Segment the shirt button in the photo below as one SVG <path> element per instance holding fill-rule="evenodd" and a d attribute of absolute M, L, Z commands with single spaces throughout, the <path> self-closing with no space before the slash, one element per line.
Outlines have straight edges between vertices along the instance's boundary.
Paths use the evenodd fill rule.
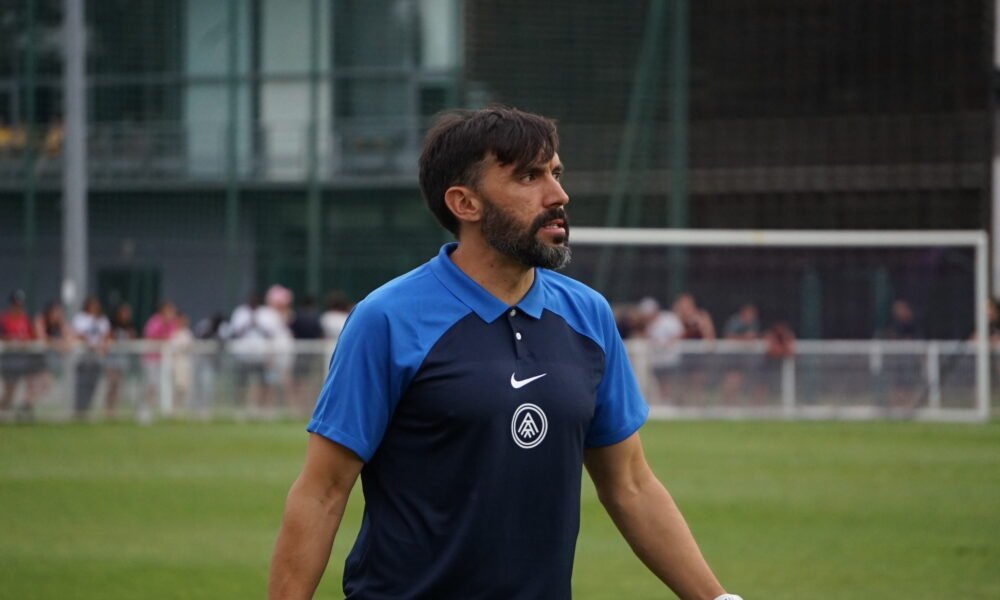
<path fill-rule="evenodd" d="M 509 313 L 509 316 L 513 317 L 516 316 L 517 312 L 516 309 L 511 309 Z"/>
<path fill-rule="evenodd" d="M 520 332 L 516 332 L 515 334 L 515 338 L 519 341 L 522 339 L 522 335 Z"/>

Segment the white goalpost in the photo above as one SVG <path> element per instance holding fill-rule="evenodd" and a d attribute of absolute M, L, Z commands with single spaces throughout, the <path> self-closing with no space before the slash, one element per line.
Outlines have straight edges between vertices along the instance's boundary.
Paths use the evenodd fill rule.
<path fill-rule="evenodd" d="M 974 287 L 974 339 L 929 340 L 803 340 L 796 342 L 795 355 L 775 368 L 776 401 L 770 405 L 734 406 L 720 402 L 707 406 L 691 403 L 676 405 L 669 402 L 651 403 L 653 415 L 665 418 L 820 418 L 855 419 L 883 418 L 896 416 L 924 420 L 982 421 L 989 420 L 991 402 L 989 329 L 987 314 L 988 290 L 988 237 L 984 231 L 723 230 L 593 228 L 580 227 L 572 230 L 571 241 L 574 246 L 627 248 L 656 247 L 694 248 L 701 247 L 732 248 L 836 249 L 851 248 L 891 249 L 941 247 L 972 250 Z M 864 361 L 872 373 L 880 372 L 898 356 L 905 356 L 918 360 L 923 393 L 918 405 L 895 411 L 875 404 L 853 405 L 847 400 L 840 405 L 821 402 L 802 402 L 799 391 L 810 374 L 799 363 L 806 363 L 814 356 L 851 356 Z M 969 386 L 970 403 L 957 406 L 942 400 L 942 373 L 948 371 L 949 365 L 970 357 L 974 359 L 968 366 L 975 379 Z M 679 351 L 713 357 L 729 354 L 761 354 L 764 345 L 719 341 L 714 343 L 681 342 Z M 656 358 L 655 349 L 650 348 L 631 357 L 642 386 L 656 386 L 649 363 Z M 825 390 L 812 390 L 813 397 L 822 398 Z"/>

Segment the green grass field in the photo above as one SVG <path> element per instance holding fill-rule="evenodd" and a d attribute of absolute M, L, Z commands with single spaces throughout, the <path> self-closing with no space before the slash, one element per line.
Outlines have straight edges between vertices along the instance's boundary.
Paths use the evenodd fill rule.
<path fill-rule="evenodd" d="M 650 423 L 642 430 L 649 460 L 676 498 L 720 579 L 749 600 L 1000 598 L 1000 422 L 983 426 L 900 423 Z M 264 598 L 267 568 L 285 494 L 301 463 L 306 435 L 301 424 L 189 424 L 0 426 L 0 599 Z M 588 479 L 583 490 L 583 519 L 574 578 L 576 599 L 672 598 L 630 553 L 597 502 Z M 361 505 L 357 488 L 318 597 L 338 599 L 342 560 L 356 533 Z"/>

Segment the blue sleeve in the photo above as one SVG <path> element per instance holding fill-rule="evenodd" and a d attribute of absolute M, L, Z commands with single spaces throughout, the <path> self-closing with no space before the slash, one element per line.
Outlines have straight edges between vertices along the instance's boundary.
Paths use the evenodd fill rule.
<path fill-rule="evenodd" d="M 387 316 L 375 307 L 362 302 L 355 309 L 347 321 L 336 346 L 325 382 L 319 395 L 315 409 L 307 430 L 325 437 L 351 450 L 366 462 L 370 460 L 380 443 L 399 398 L 398 373 L 393 373 L 390 340 L 390 330 Z"/>
<path fill-rule="evenodd" d="M 600 333 L 605 354 L 604 374 L 597 390 L 595 413 L 585 440 L 585 447 L 596 447 L 612 445 L 626 439 L 639 429 L 647 420 L 649 409 L 641 395 L 621 338 L 615 326 L 610 308 L 606 303 L 602 303 L 600 317 Z"/>

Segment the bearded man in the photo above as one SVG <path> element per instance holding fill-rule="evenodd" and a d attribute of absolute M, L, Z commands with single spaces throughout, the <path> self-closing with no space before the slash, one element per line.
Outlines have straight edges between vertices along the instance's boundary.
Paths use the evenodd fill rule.
<path fill-rule="evenodd" d="M 559 600 L 571 598 L 571 575 L 579 523 L 582 468 L 585 464 L 606 509 L 639 558 L 684 600 L 730 599 L 708 567 L 676 505 L 646 463 L 637 431 L 649 414 L 631 370 L 608 303 L 597 292 L 554 271 L 570 262 L 570 233 L 556 128 L 552 120 L 507 107 L 442 114 L 427 134 L 420 160 L 420 186 L 429 209 L 458 242 L 445 245 L 431 261 L 375 290 L 354 309 L 343 330 L 312 419 L 304 469 L 290 490 L 271 566 L 271 599 L 311 598 L 320 579 L 351 490 L 360 474 L 365 502 L 362 526 L 344 569 L 343 592 L 348 599 L 530 599 Z"/>

